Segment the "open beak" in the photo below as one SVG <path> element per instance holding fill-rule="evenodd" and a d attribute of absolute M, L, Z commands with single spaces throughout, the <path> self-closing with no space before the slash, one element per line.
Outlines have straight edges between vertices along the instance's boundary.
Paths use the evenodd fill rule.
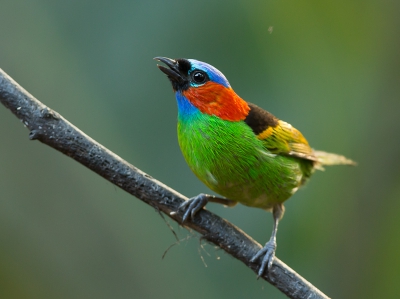
<path fill-rule="evenodd" d="M 166 74 L 168 78 L 172 81 L 176 81 L 177 83 L 182 84 L 184 83 L 184 79 L 180 73 L 179 68 L 179 63 L 175 60 L 165 57 L 156 57 L 153 59 L 164 63 L 170 68 L 167 68 L 161 65 L 157 65 L 157 66 L 162 72 Z"/>

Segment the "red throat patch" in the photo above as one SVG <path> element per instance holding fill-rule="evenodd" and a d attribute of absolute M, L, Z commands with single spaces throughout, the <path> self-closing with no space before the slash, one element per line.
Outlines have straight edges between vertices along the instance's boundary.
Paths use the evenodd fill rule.
<path fill-rule="evenodd" d="M 199 87 L 191 87 L 183 92 L 183 95 L 195 106 L 203 113 L 216 116 L 222 119 L 232 121 L 239 121 L 245 119 L 250 109 L 247 103 L 234 92 L 232 88 L 228 88 L 220 84 L 210 81 Z"/>

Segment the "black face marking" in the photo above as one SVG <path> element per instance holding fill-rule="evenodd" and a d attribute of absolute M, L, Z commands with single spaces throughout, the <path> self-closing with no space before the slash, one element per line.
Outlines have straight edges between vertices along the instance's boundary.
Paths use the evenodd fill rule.
<path fill-rule="evenodd" d="M 181 75 L 185 75 L 187 78 L 190 68 L 191 70 L 191 63 L 186 59 L 180 58 L 182 59 L 176 59 L 176 61 L 178 64 L 178 68 L 181 74 Z"/>
<path fill-rule="evenodd" d="M 168 67 L 163 66 L 158 64 L 159 69 L 166 74 L 171 83 L 174 91 L 182 90 L 181 91 L 188 89 L 190 85 L 191 77 L 189 76 L 189 72 L 191 68 L 191 63 L 186 59 L 176 59 L 176 60 L 165 57 L 157 57 L 154 59 L 165 63 Z"/>
<path fill-rule="evenodd" d="M 187 77 L 185 77 L 181 76 L 185 79 L 183 81 L 179 81 L 171 80 L 171 78 L 169 78 L 173 87 L 174 91 L 179 91 L 177 90 L 183 91 L 188 89 L 190 85 L 190 83 L 187 79 Z"/>
<path fill-rule="evenodd" d="M 192 82 L 195 85 L 201 85 L 210 80 L 209 77 L 205 71 L 197 69 L 191 71 L 192 67 L 190 61 L 187 59 L 182 59 L 184 58 L 174 60 L 169 58 L 163 57 L 156 57 L 155 59 L 164 63 L 168 66 L 168 67 L 158 65 L 159 69 L 166 74 L 170 81 L 175 91 L 183 91 L 188 89 L 191 85 Z"/>
<path fill-rule="evenodd" d="M 246 124 L 252 129 L 255 135 L 257 135 L 261 133 L 270 127 L 276 127 L 278 124 L 278 119 L 274 115 L 252 103 L 248 103 L 250 109 L 249 113 L 245 119 Z"/>

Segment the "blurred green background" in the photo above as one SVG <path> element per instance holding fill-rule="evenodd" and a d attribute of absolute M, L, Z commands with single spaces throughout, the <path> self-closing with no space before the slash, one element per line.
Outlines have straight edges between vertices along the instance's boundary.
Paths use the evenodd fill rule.
<path fill-rule="evenodd" d="M 399 122 L 400 100 L 400 1 L 316 1 L 210 1 L 120 1 L 2 0 L 0 4 L 0 67 L 43 103 L 54 109 L 93 138 L 136 166 L 187 196 L 210 191 L 195 178 L 183 160 L 176 139 L 176 104 L 169 82 L 157 68 L 153 56 L 193 58 L 211 63 L 222 71 L 240 96 L 263 107 L 302 131 L 313 147 L 346 155 L 360 163 L 357 167 L 333 167 L 315 174 L 312 181 L 286 203 L 286 213 L 279 230 L 277 256 L 329 296 L 336 298 L 399 298 L 400 244 L 400 126 Z M 170 249 L 162 261 L 162 256 L 175 239 L 169 228 L 157 212 L 69 158 L 38 142 L 28 140 L 28 132 L 16 117 L 0 105 L 0 298 L 286 298 L 266 281 L 256 280 L 255 274 L 236 260 L 209 244 L 201 243 L 195 234 L 172 224 L 182 242 Z M 272 216 L 264 211 L 240 206 L 230 209 L 210 204 L 208 209 L 231 221 L 263 244 L 269 238 L 272 227 Z"/>

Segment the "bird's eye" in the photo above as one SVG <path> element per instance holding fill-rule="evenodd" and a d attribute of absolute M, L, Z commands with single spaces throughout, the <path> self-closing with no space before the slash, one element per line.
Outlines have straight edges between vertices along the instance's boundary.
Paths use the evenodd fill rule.
<path fill-rule="evenodd" d="M 205 72 L 196 70 L 196 71 L 193 72 L 191 76 L 193 81 L 198 84 L 201 84 L 206 82 L 208 78 L 207 74 Z"/>

